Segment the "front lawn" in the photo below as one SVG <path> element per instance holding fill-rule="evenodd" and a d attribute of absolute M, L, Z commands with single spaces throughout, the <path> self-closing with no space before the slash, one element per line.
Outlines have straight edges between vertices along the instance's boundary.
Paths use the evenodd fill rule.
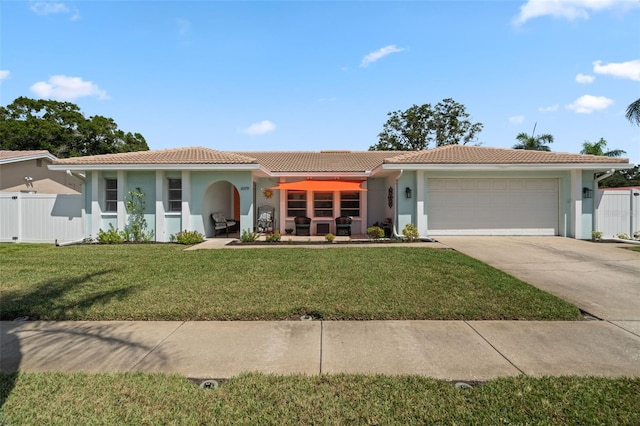
<path fill-rule="evenodd" d="M 0 317 L 6 321 L 25 316 L 32 319 L 49 320 L 271 320 L 297 319 L 306 313 L 317 319 L 339 320 L 436 319 L 469 319 L 577 320 L 580 313 L 574 306 L 487 265 L 455 251 L 417 247 L 350 247 L 326 249 L 292 248 L 264 249 L 234 249 L 183 251 L 183 246 L 167 244 L 132 245 L 86 245 L 62 247 L 30 244 L 1 244 L 0 249 L 1 268 Z"/>
<path fill-rule="evenodd" d="M 590 425 L 640 425 L 640 378 L 547 377 L 537 378 L 523 376 L 498 379 L 470 389 L 458 389 L 450 383 L 418 376 L 366 376 L 362 375 L 276 376 L 257 374 L 244 374 L 229 380 L 216 389 L 202 389 L 187 379 L 178 376 L 136 373 L 116 374 L 0 373 L 0 424 L 25 425 L 45 424 L 50 425 L 91 424 L 128 425 L 161 424 L 197 425 L 208 424 L 262 424 L 277 425 L 334 424 L 373 424 L 396 425 L 426 424 L 491 425 L 501 424 Z"/>

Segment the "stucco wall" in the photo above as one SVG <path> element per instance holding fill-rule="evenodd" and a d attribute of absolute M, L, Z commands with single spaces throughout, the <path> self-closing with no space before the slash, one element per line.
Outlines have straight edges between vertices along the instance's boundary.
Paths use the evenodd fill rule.
<path fill-rule="evenodd" d="M 46 167 L 52 162 L 46 158 L 42 158 L 4 164 L 0 165 L 0 191 L 7 192 L 29 192 L 33 191 L 40 194 L 77 194 L 81 192 L 83 180 L 75 176 L 69 176 L 65 172 L 57 171 L 51 171 Z M 31 180 L 24 179 L 28 176 Z"/>

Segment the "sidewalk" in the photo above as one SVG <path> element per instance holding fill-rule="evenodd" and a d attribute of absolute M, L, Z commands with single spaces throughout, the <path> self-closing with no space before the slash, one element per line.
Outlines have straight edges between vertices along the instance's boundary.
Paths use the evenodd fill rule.
<path fill-rule="evenodd" d="M 554 375 L 640 376 L 640 321 L 614 321 L 539 322 L 521 321 L 319 321 L 229 322 L 145 322 L 141 321 L 51 322 L 0 322 L 0 369 L 4 371 L 119 372 L 135 371 L 173 373 L 192 378 L 226 378 L 248 371 L 282 374 L 300 373 L 309 375 L 332 373 L 416 374 L 451 380 L 487 380 L 499 377 L 523 374 L 535 376 Z"/>

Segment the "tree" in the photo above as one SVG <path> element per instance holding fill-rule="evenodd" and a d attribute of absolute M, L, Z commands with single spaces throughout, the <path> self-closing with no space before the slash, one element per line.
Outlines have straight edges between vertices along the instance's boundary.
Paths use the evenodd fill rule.
<path fill-rule="evenodd" d="M 640 126 L 640 98 L 639 98 L 628 106 L 625 117 L 632 123 Z"/>
<path fill-rule="evenodd" d="M 553 143 L 554 139 L 552 135 L 548 134 L 544 134 L 535 136 L 531 135 L 531 136 L 524 132 L 522 132 L 515 137 L 520 142 L 513 146 L 514 149 L 518 149 L 540 151 L 544 151 L 549 152 L 551 150 L 548 144 Z"/>
<path fill-rule="evenodd" d="M 626 151 L 618 149 L 616 150 L 605 151 L 607 142 L 604 138 L 600 138 L 600 140 L 596 142 L 592 142 L 586 141 L 583 144 L 583 148 L 580 153 L 583 154 L 612 157 L 619 157 L 627 153 Z"/>
<path fill-rule="evenodd" d="M 633 169 L 620 170 L 616 171 L 612 176 L 606 178 L 601 181 L 599 186 L 602 188 L 620 187 L 635 186 L 640 186 L 640 165 L 636 165 Z"/>
<path fill-rule="evenodd" d="M 390 150 L 407 151 L 428 149 L 431 144 L 435 147 L 454 144 L 466 144 L 474 140 L 483 127 L 483 123 L 473 123 L 467 119 L 471 116 L 466 112 L 464 105 L 457 103 L 452 98 L 442 99 L 434 108 L 431 104 L 415 105 L 404 111 L 399 110 L 388 113 L 389 118 L 383 127 L 383 131 L 378 135 L 378 143 L 371 146 L 368 150 Z"/>
<path fill-rule="evenodd" d="M 0 107 L 0 148 L 4 150 L 47 150 L 59 158 L 79 156 L 148 150 L 148 146 L 143 136 L 138 133 L 126 133 L 119 129 L 113 119 L 97 115 L 86 119 L 76 104 L 49 100 L 37 100 L 24 97 L 19 97 L 6 107 Z"/>

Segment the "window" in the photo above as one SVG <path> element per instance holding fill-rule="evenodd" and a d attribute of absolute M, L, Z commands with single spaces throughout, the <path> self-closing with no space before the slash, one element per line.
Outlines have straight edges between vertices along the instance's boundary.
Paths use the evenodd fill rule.
<path fill-rule="evenodd" d="M 333 217 L 333 192 L 315 192 L 314 195 L 314 217 Z"/>
<path fill-rule="evenodd" d="M 181 212 L 182 208 L 182 198 L 181 179 L 168 179 L 168 212 Z"/>
<path fill-rule="evenodd" d="M 117 179 L 105 179 L 105 212 L 117 212 Z"/>
<path fill-rule="evenodd" d="M 340 216 L 353 216 L 357 217 L 360 216 L 360 192 L 340 192 Z"/>
<path fill-rule="evenodd" d="M 307 215 L 306 210 L 307 204 L 305 191 L 288 191 L 287 196 L 287 217 L 305 216 Z"/>

